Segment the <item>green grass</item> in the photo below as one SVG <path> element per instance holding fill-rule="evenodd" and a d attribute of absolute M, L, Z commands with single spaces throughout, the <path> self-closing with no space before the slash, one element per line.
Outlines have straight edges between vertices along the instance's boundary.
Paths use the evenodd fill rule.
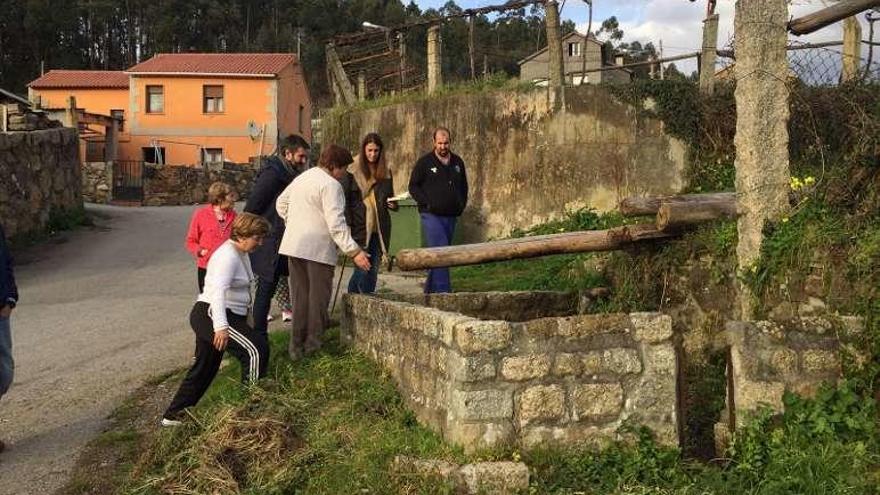
<path fill-rule="evenodd" d="M 283 462 L 273 464 L 258 458 L 249 459 L 249 482 L 240 487 L 243 493 L 356 493 L 366 490 L 370 493 L 383 493 L 423 489 L 414 480 L 395 479 L 387 468 L 396 454 L 456 460 L 463 458 L 460 451 L 447 445 L 434 433 L 420 426 L 404 405 L 394 386 L 375 364 L 359 354 L 341 348 L 335 335 L 330 336 L 326 352 L 300 363 L 291 363 L 286 356 L 286 335 L 274 334 L 272 338 L 272 368 L 268 379 L 249 391 L 238 384 L 239 365 L 234 364 L 223 370 L 193 413 L 193 421 L 184 428 L 162 430 L 147 453 L 141 457 L 135 469 L 136 477 L 127 484 L 125 493 L 161 493 L 164 487 L 179 486 L 198 492 L 210 492 L 224 485 L 197 476 L 210 472 L 204 464 L 206 460 L 216 463 L 217 452 L 205 452 L 204 446 L 216 444 L 226 422 L 271 419 L 290 426 L 296 446 L 282 455 Z"/>

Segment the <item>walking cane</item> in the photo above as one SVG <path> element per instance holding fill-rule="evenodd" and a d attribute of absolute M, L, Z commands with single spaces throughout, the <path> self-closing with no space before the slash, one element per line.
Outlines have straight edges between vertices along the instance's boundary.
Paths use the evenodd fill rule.
<path fill-rule="evenodd" d="M 332 304 L 331 309 L 331 314 L 335 309 L 335 307 L 343 278 L 344 278 L 344 273 L 348 258 L 344 256 L 343 263 L 341 269 L 340 274 Z"/>

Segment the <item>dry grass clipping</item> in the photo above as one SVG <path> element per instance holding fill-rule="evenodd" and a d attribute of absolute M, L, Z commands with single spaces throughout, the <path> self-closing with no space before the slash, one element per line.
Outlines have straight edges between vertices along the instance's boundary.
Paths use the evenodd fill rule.
<path fill-rule="evenodd" d="M 248 488 L 259 488 L 287 476 L 285 465 L 292 453 L 303 446 L 303 442 L 294 432 L 290 425 L 262 411 L 258 413 L 260 417 L 250 417 L 246 407 L 222 409 L 210 423 L 201 425 L 204 431 L 189 440 L 189 447 L 182 450 L 166 464 L 165 475 L 149 481 L 148 486 L 168 494 L 180 495 L 189 494 L 234 494 Z"/>

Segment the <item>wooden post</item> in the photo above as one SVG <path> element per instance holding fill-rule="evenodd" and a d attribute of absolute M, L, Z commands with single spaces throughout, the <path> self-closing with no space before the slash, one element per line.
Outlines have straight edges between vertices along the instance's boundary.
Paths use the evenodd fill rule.
<path fill-rule="evenodd" d="M 795 35 L 802 35 L 811 33 L 829 25 L 869 9 L 880 6 L 880 0 L 842 0 L 837 3 L 811 14 L 798 18 L 792 20 L 788 25 L 788 30 Z"/>
<path fill-rule="evenodd" d="M 719 193 L 711 193 L 693 194 L 669 196 L 659 196 L 645 197 L 639 196 L 626 198 L 621 201 L 618 208 L 622 215 L 629 217 L 638 216 L 655 215 L 659 213 L 661 205 L 668 203 L 677 203 L 685 205 L 699 205 L 707 203 L 723 203 L 734 209 L 736 205 L 736 193 L 730 192 L 723 192 Z"/>
<path fill-rule="evenodd" d="M 548 83 L 549 95 L 553 109 L 558 109 L 564 107 L 564 70 L 561 39 L 559 25 L 559 18 L 558 5 L 556 0 L 550 0 L 545 3 L 545 11 L 546 35 L 548 43 L 549 65 Z"/>
<path fill-rule="evenodd" d="M 338 56 L 333 43 L 328 43 L 325 48 L 326 60 L 329 69 L 332 75 L 340 94 L 340 97 L 343 103 L 349 105 L 355 103 L 356 99 L 355 91 Z"/>
<path fill-rule="evenodd" d="M 842 63 L 841 82 L 846 82 L 857 78 L 860 74 L 861 50 L 861 26 L 858 20 L 854 17 L 849 17 L 844 20 L 843 25 L 844 29 L 842 59 Z"/>
<path fill-rule="evenodd" d="M 5 104 L 0 104 L 0 132 L 7 133 L 8 125 L 8 110 Z"/>
<path fill-rule="evenodd" d="M 719 18 L 718 14 L 712 14 L 704 20 L 703 39 L 700 61 L 699 80 L 701 93 L 710 95 L 714 92 L 715 70 Z"/>
<path fill-rule="evenodd" d="M 427 35 L 428 93 L 431 94 L 437 91 L 442 84 L 441 46 L 440 35 L 440 24 L 434 24 L 429 27 Z"/>
<path fill-rule="evenodd" d="M 665 232 L 676 231 L 688 226 L 724 218 L 736 218 L 737 214 L 735 202 L 721 201 L 706 201 L 699 203 L 692 203 L 672 202 L 662 203 L 656 217 L 656 226 L 658 230 Z"/>
<path fill-rule="evenodd" d="M 789 68 L 786 49 L 787 41 L 786 24 L 788 17 L 787 0 L 737 0 L 735 12 L 735 45 L 737 82 L 735 93 L 737 116 L 735 140 L 736 156 L 735 160 L 738 221 L 737 259 L 740 271 L 744 273 L 752 268 L 760 257 L 764 229 L 767 222 L 780 220 L 789 210 L 788 194 L 790 187 L 789 156 L 788 151 L 789 91 L 786 85 Z M 754 318 L 753 296 L 748 286 L 740 283 L 740 317 L 745 320 Z"/>
<path fill-rule="evenodd" d="M 458 266 L 558 254 L 617 250 L 637 242 L 658 239 L 671 238 L 673 234 L 658 231 L 653 224 L 639 224 L 605 230 L 576 232 L 511 239 L 475 244 L 416 249 L 401 249 L 396 256 L 397 267 L 405 271 L 439 267 Z"/>

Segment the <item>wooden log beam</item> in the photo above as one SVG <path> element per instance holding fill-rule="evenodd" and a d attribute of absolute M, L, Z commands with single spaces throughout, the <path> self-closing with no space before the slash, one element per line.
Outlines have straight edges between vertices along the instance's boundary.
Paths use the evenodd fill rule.
<path fill-rule="evenodd" d="M 724 218 L 736 218 L 737 210 L 735 201 L 718 200 L 720 201 L 704 201 L 696 203 L 680 202 L 665 202 L 661 204 L 656 219 L 656 229 L 665 232 L 676 231 L 688 226 Z"/>
<path fill-rule="evenodd" d="M 735 205 L 736 199 L 735 193 L 731 192 L 724 192 L 720 193 L 692 194 L 685 195 L 665 196 L 633 197 L 625 198 L 619 205 L 619 210 L 621 214 L 627 217 L 649 215 L 655 215 L 659 212 L 661 204 L 671 202 L 693 204 L 697 204 L 702 202 L 713 203 L 721 202 Z"/>
<path fill-rule="evenodd" d="M 404 249 L 399 251 L 396 257 L 397 266 L 404 271 L 441 267 L 459 266 L 560 254 L 606 251 L 621 249 L 636 242 L 674 237 L 673 233 L 660 232 L 652 224 L 640 224 L 605 230 L 574 232 L 502 240 L 483 243 L 420 249 Z"/>
<path fill-rule="evenodd" d="M 839 21 L 869 9 L 880 6 L 880 0 L 841 0 L 841 1 L 811 14 L 791 20 L 788 25 L 788 29 L 792 34 L 799 35 L 803 35 L 811 33 Z"/>

